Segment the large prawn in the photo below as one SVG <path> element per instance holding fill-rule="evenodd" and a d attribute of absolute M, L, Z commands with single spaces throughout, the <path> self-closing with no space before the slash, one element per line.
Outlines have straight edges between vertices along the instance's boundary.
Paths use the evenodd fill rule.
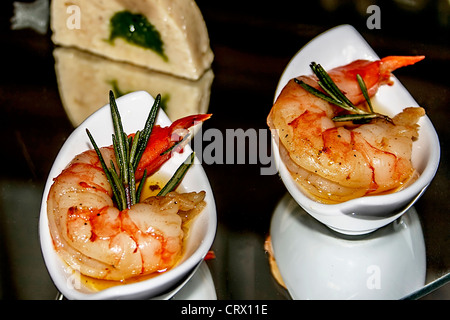
<path fill-rule="evenodd" d="M 279 140 L 280 154 L 284 162 L 299 186 L 305 190 L 312 198 L 324 203 L 337 203 L 363 196 L 395 191 L 403 187 L 414 176 L 415 171 L 411 163 L 412 141 L 418 137 L 418 121 L 425 113 L 423 108 L 406 108 L 389 122 L 383 119 L 378 119 L 362 125 L 343 125 L 331 120 L 343 110 L 311 93 L 298 84 L 300 80 L 321 91 L 315 76 L 299 76 L 296 81 L 292 78 L 284 88 L 275 102 L 268 117 L 268 124 Z M 365 99 L 356 77 L 358 73 L 365 82 L 369 96 L 374 96 L 380 85 L 391 84 L 390 78 L 391 72 L 397 68 L 413 64 L 423 59 L 423 56 L 406 57 L 400 56 L 390 56 L 377 61 L 358 60 L 346 65 L 328 71 L 329 76 L 350 101 L 355 105 L 363 103 Z"/>
<path fill-rule="evenodd" d="M 55 248 L 59 255 L 74 269 L 85 275 L 99 279 L 114 280 L 124 280 L 135 276 L 164 271 L 174 265 L 178 260 L 182 252 L 183 232 L 181 214 L 186 214 L 201 210 L 204 205 L 205 191 L 181 194 L 176 192 L 172 192 L 163 197 L 151 197 L 124 210 L 120 211 L 115 205 L 112 198 L 113 193 L 95 150 L 88 150 L 75 157 L 54 181 L 49 193 L 47 204 L 50 230 Z M 138 170 L 148 169 L 149 175 L 156 171 L 170 156 L 172 152 L 162 153 L 183 138 L 177 131 L 188 128 L 198 121 L 205 121 L 211 115 L 196 115 L 177 120 L 169 127 L 154 126 L 150 139 L 152 145 L 145 150 Z M 115 160 L 113 146 L 99 148 L 103 158 L 109 163 Z"/>

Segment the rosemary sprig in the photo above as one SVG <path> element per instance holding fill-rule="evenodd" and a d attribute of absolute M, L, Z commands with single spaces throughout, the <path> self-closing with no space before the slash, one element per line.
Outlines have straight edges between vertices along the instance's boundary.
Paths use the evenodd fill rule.
<path fill-rule="evenodd" d="M 194 162 L 195 154 L 193 151 L 188 158 L 180 165 L 172 177 L 166 184 L 159 192 L 157 195 L 160 196 L 164 196 L 168 193 L 174 190 L 179 184 L 184 177 L 188 170 Z"/>
<path fill-rule="evenodd" d="M 134 137 L 128 137 L 123 130 L 120 114 L 115 99 L 114 94 L 111 90 L 109 94 L 110 102 L 110 106 L 113 123 L 114 133 L 112 137 L 116 160 L 119 171 L 118 173 L 112 160 L 109 168 L 108 168 L 98 147 L 88 129 L 86 131 L 91 142 L 98 156 L 103 169 L 111 186 L 115 200 L 119 210 L 124 210 L 139 202 L 143 184 L 142 182 L 136 190 L 135 172 L 146 147 L 156 119 L 156 116 L 160 107 L 161 99 L 160 95 L 157 96 L 152 107 L 144 127 L 143 131 L 137 131 Z M 144 176 L 142 180 L 144 182 L 148 172 L 144 171 Z"/>
<path fill-rule="evenodd" d="M 367 90 L 367 88 L 363 79 L 358 73 L 356 77 L 363 95 L 369 107 L 370 112 L 367 112 L 359 108 L 353 104 L 337 86 L 323 67 L 319 64 L 313 62 L 309 65 L 318 79 L 318 84 L 324 92 L 321 91 L 307 84 L 303 80 L 294 79 L 295 82 L 312 94 L 326 101 L 353 113 L 337 116 L 331 119 L 334 121 L 351 121 L 354 123 L 364 123 L 369 122 L 373 119 L 380 118 L 390 122 L 393 122 L 388 116 L 374 112 Z"/>
<path fill-rule="evenodd" d="M 369 107 L 370 112 L 373 113 L 375 113 L 374 112 L 369 95 L 368 94 L 367 88 L 365 83 L 363 79 L 360 75 L 361 74 L 357 74 L 356 77 L 356 78 L 361 89 L 363 95 Z"/>

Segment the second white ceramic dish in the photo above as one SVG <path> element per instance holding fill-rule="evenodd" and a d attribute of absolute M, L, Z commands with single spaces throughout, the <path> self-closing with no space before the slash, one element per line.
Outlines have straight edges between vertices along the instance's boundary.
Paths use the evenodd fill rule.
<path fill-rule="evenodd" d="M 307 196 L 299 187 L 280 158 L 277 138 L 272 139 L 275 158 L 279 173 L 290 194 L 304 210 L 320 221 L 336 231 L 346 234 L 362 234 L 371 232 L 390 223 L 399 217 L 421 196 L 433 179 L 439 165 L 440 153 L 439 140 L 436 132 L 429 118 L 425 116 L 420 119 L 419 139 L 413 143 L 412 161 L 413 165 L 420 175 L 416 181 L 403 190 L 392 194 L 362 197 L 338 204 L 329 205 L 320 203 Z M 309 65 L 313 61 L 322 65 L 325 69 L 329 69 L 346 64 L 358 59 L 375 60 L 380 59 L 362 36 L 351 25 L 343 25 L 332 29 L 316 37 L 298 52 L 289 63 L 281 77 L 276 90 L 275 100 L 289 80 L 302 74 L 312 74 Z M 374 98 L 376 105 L 382 107 L 385 112 L 392 116 L 400 112 L 406 107 L 419 106 L 402 84 L 393 75 L 392 79 L 394 83 L 392 86 L 381 86 Z"/>
<path fill-rule="evenodd" d="M 400 299 L 422 288 L 425 282 L 426 266 L 425 244 L 419 216 L 413 207 L 395 222 L 370 234 L 357 236 L 344 236 L 329 229 L 306 213 L 290 195 L 286 195 L 278 204 L 272 217 L 270 231 L 274 256 L 286 287 L 293 299 L 340 299 L 371 299 Z"/>

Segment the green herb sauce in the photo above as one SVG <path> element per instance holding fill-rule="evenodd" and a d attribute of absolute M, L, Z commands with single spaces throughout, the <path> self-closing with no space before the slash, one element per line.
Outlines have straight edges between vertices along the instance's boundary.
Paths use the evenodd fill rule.
<path fill-rule="evenodd" d="M 113 43 L 116 38 L 121 38 L 132 44 L 152 50 L 158 54 L 164 61 L 168 61 L 168 57 L 164 54 L 164 45 L 159 32 L 142 14 L 134 14 L 128 11 L 122 11 L 114 14 L 110 21 L 110 33 L 109 42 Z"/>
<path fill-rule="evenodd" d="M 116 98 L 120 97 L 130 92 L 125 92 L 120 89 L 118 85 L 118 81 L 116 79 L 112 79 L 114 80 L 106 81 L 111 87 L 111 91 L 112 90 Z"/>
<path fill-rule="evenodd" d="M 163 109 L 163 111 L 167 113 L 167 105 L 170 99 L 170 94 L 168 93 L 164 94 L 163 93 L 161 100 L 161 109 Z"/>
<path fill-rule="evenodd" d="M 111 86 L 111 90 L 112 90 L 116 98 L 120 97 L 133 91 L 124 91 L 119 87 L 117 79 L 113 79 L 111 80 L 106 80 L 106 83 Z M 166 94 L 162 94 L 160 105 L 161 109 L 165 112 L 167 112 L 167 106 L 170 99 L 170 94 L 168 93 L 164 93 Z"/>

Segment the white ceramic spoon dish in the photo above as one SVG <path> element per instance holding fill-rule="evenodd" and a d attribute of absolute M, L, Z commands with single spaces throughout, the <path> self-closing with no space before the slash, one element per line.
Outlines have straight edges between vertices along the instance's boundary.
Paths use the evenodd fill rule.
<path fill-rule="evenodd" d="M 185 252 L 181 261 L 172 269 L 153 278 L 130 284 L 116 286 L 100 291 L 94 292 L 80 281 L 76 281 L 76 272 L 63 262 L 55 251 L 49 229 L 47 214 L 47 199 L 49 191 L 54 179 L 75 156 L 92 147 L 85 131 L 88 127 L 99 146 L 106 146 L 111 145 L 113 129 L 109 105 L 106 105 L 93 114 L 75 129 L 64 144 L 55 160 L 47 181 L 42 198 L 39 226 L 40 242 L 45 263 L 52 279 L 59 291 L 68 299 L 146 299 L 158 296 L 166 292 L 188 276 L 204 258 L 212 245 L 216 232 L 217 220 L 215 202 L 209 181 L 197 157 L 187 173 L 181 185 L 186 191 L 206 191 L 206 207 L 194 220 L 190 229 L 190 235 L 185 245 Z M 123 124 L 125 133 L 133 133 L 143 128 L 154 99 L 147 92 L 139 91 L 121 97 L 116 100 Z M 159 169 L 170 177 L 191 151 L 190 147 L 186 146 L 182 154 L 176 154 Z M 155 123 L 165 126 L 170 125 L 170 121 L 161 109 Z"/>
<path fill-rule="evenodd" d="M 391 299 L 400 299 L 422 288 L 425 283 L 426 266 L 425 243 L 419 217 L 414 208 L 409 209 L 402 217 L 385 227 L 366 235 L 354 236 L 346 236 L 332 231 L 306 213 L 290 195 L 286 195 L 277 206 L 272 217 L 270 231 L 274 256 L 286 287 L 293 299 Z"/>
<path fill-rule="evenodd" d="M 419 139 L 413 143 L 412 164 L 420 175 L 416 181 L 401 191 L 384 195 L 367 196 L 355 199 L 338 204 L 323 204 L 311 199 L 299 188 L 281 159 L 279 154 L 278 141 L 272 138 L 275 159 L 282 180 L 292 196 L 302 208 L 315 218 L 334 230 L 346 234 L 362 234 L 371 232 L 392 222 L 404 213 L 404 209 L 412 205 L 423 193 L 433 179 L 439 164 L 440 154 L 439 140 L 436 132 L 429 118 L 425 116 L 420 119 Z M 343 25 L 334 28 L 316 37 L 298 52 L 289 63 L 282 75 L 276 90 L 275 100 L 289 80 L 300 75 L 311 74 L 310 63 L 314 61 L 321 64 L 326 70 L 349 63 L 357 59 L 378 60 L 379 58 L 370 46 L 351 25 Z M 381 86 L 373 100 L 375 105 L 381 107 L 384 113 L 392 116 L 399 113 L 406 107 L 419 106 L 401 83 L 392 75 L 393 86 Z"/>
<path fill-rule="evenodd" d="M 171 300 L 217 300 L 217 295 L 214 282 L 210 271 L 206 262 L 204 260 L 200 265 L 194 275 L 183 288 L 172 297 Z"/>

